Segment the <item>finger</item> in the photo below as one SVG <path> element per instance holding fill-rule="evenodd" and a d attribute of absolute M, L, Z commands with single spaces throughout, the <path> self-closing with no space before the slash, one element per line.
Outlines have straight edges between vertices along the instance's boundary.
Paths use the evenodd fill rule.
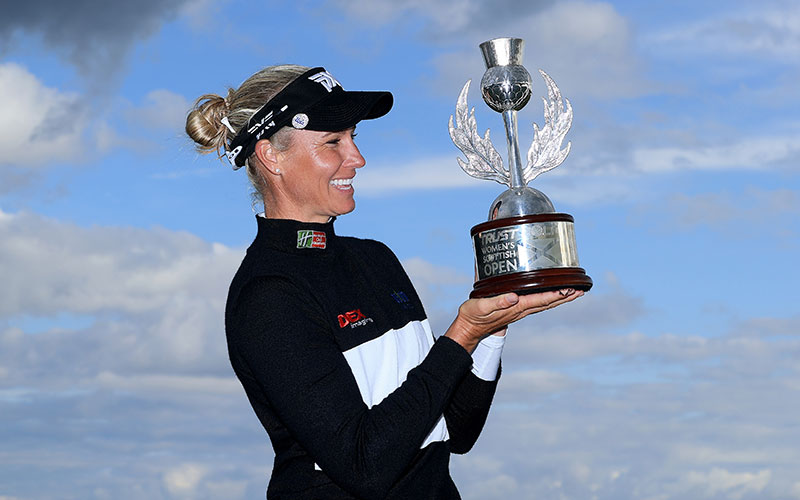
<path fill-rule="evenodd" d="M 562 289 L 557 291 L 552 291 L 535 293 L 523 296 L 521 299 L 520 307 L 526 309 L 534 307 L 540 307 L 545 306 L 563 299 L 564 298 L 573 295 L 575 291 L 562 293 Z"/>
<path fill-rule="evenodd" d="M 537 294 L 540 297 L 535 297 L 521 301 L 517 308 L 519 314 L 518 319 L 531 314 L 554 308 L 560 305 L 574 300 L 582 296 L 584 292 L 580 291 L 574 291 L 567 296 L 563 296 L 557 292 L 548 292 Z"/>
<path fill-rule="evenodd" d="M 552 309 L 565 303 L 570 302 L 578 298 L 583 295 L 583 291 L 578 291 L 567 296 L 561 298 L 545 306 L 545 309 Z"/>
<path fill-rule="evenodd" d="M 585 292 L 577 290 L 570 290 L 570 292 L 566 295 L 561 296 L 559 290 L 559 298 L 546 306 L 549 308 L 555 307 L 564 303 L 572 301 L 582 296 Z"/>

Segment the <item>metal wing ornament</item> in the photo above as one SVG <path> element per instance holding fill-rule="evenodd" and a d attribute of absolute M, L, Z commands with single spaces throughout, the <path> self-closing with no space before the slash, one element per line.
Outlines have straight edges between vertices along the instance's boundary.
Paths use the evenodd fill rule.
<path fill-rule="evenodd" d="M 541 128 L 534 122 L 534 137 L 527 155 L 527 164 L 520 177 L 523 181 L 523 186 L 541 174 L 558 166 L 565 160 L 571 149 L 571 143 L 561 150 L 563 141 L 572 124 L 573 112 L 569 100 L 562 98 L 560 91 L 551 77 L 544 70 L 539 70 L 547 86 L 548 98 L 543 97 L 545 125 Z M 470 176 L 481 179 L 493 180 L 509 187 L 522 187 L 512 185 L 512 176 L 491 141 L 488 128 L 482 138 L 478 133 L 474 110 L 468 108 L 467 97 L 471 79 L 463 87 L 457 101 L 455 119 L 451 115 L 448 126 L 451 139 L 466 157 L 467 161 L 457 158 L 459 166 Z"/>
<path fill-rule="evenodd" d="M 571 149 L 571 141 L 562 151 L 561 146 L 565 136 L 571 127 L 573 114 L 569 100 L 562 98 L 560 91 L 553 80 L 547 73 L 540 69 L 539 72 L 545 81 L 548 92 L 548 100 L 543 97 L 545 125 L 541 130 L 534 122 L 534 138 L 527 155 L 527 164 L 523 172 L 523 177 L 525 184 L 536 178 L 537 176 L 558 166 L 565 160 Z"/>
<path fill-rule="evenodd" d="M 490 138 L 490 132 L 488 128 L 483 137 L 478 135 L 474 107 L 470 110 L 468 109 L 467 96 L 471 80 L 468 80 L 462 89 L 457 101 L 454 127 L 452 114 L 448 126 L 450 136 L 453 142 L 466 156 L 467 161 L 457 158 L 458 164 L 468 175 L 480 179 L 492 180 L 511 187 L 511 178 L 508 170 L 504 167 L 502 158 L 493 145 Z"/>

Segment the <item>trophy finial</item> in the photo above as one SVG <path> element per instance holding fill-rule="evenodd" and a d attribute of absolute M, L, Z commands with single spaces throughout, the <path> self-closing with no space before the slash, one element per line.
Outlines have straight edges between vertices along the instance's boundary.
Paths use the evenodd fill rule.
<path fill-rule="evenodd" d="M 522 65 L 524 50 L 524 40 L 519 38 L 497 38 L 484 42 L 479 46 L 483 56 L 487 69 L 496 66 Z"/>
<path fill-rule="evenodd" d="M 517 38 L 498 38 L 482 43 L 480 47 L 487 69 L 481 80 L 481 92 L 485 102 L 494 110 L 501 113 L 508 111 L 520 111 L 528 102 L 532 93 L 532 87 L 531 76 L 522 65 L 524 50 L 524 40 Z"/>

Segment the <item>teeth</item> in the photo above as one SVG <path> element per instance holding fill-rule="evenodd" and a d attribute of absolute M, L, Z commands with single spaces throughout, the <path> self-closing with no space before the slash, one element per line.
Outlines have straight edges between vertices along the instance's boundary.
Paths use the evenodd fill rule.
<path fill-rule="evenodd" d="M 345 187 L 352 185 L 353 179 L 351 178 L 349 179 L 335 179 L 331 181 L 330 182 L 331 185 Z"/>

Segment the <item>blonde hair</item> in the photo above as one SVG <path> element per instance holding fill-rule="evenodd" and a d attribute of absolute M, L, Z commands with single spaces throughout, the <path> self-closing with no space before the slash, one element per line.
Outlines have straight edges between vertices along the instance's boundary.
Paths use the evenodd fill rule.
<path fill-rule="evenodd" d="M 198 98 L 187 116 L 185 131 L 195 143 L 197 151 L 202 154 L 214 152 L 220 157 L 229 150 L 229 144 L 254 113 L 291 82 L 311 68 L 295 65 L 279 65 L 265 68 L 252 75 L 241 84 L 238 89 L 229 88 L 225 98 L 215 94 L 205 94 Z M 291 145 L 291 127 L 283 127 L 268 139 L 278 151 L 285 151 Z M 247 175 L 257 194 L 262 198 L 265 189 L 263 177 L 257 172 L 253 162 L 247 160 L 246 165 Z M 223 122 L 224 117 L 233 129 L 232 132 Z"/>

